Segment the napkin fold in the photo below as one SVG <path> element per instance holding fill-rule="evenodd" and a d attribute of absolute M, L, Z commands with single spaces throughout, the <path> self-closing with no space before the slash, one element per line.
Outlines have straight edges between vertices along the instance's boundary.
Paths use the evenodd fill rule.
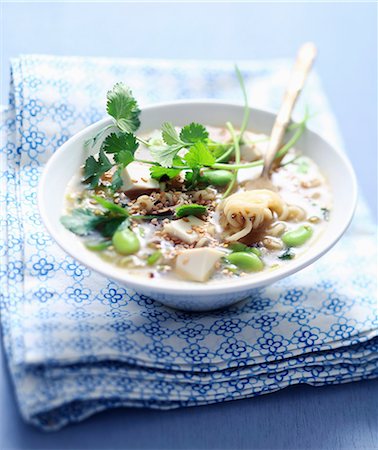
<path fill-rule="evenodd" d="M 106 92 L 116 81 L 124 81 L 131 87 L 140 104 L 183 98 L 219 98 L 242 101 L 231 63 L 211 62 L 84 58 L 29 55 L 13 59 L 9 106 L 2 110 L 1 139 L 0 201 L 2 205 L 0 249 L 1 317 L 4 345 L 21 412 L 25 420 L 45 429 L 56 429 L 107 408 L 122 406 L 168 408 L 206 404 L 260 395 L 302 382 L 317 386 L 378 377 L 378 331 L 375 283 L 375 228 L 364 202 L 360 203 L 351 227 L 335 248 L 317 262 L 293 276 L 262 289 L 254 296 L 230 308 L 209 313 L 193 314 L 172 310 L 99 275 L 75 261 L 58 248 L 44 228 L 38 213 L 36 193 L 40 175 L 45 163 L 57 148 L 76 132 L 104 116 Z M 240 63 L 252 106 L 277 110 L 290 72 L 290 62 L 283 60 L 246 62 Z M 306 104 L 317 114 L 310 126 L 336 145 L 341 145 L 336 126 L 317 76 L 313 73 L 297 109 L 299 117 Z"/>

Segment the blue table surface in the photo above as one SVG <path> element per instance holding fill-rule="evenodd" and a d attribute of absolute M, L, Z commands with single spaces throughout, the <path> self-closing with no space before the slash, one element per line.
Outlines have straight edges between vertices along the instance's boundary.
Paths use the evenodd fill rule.
<path fill-rule="evenodd" d="M 317 67 L 332 108 L 337 118 L 347 151 L 356 171 L 361 189 L 375 214 L 377 210 L 377 104 L 377 45 L 376 36 L 377 4 L 297 3 L 254 4 L 122 3 L 5 3 L 1 4 L 1 101 L 5 104 L 9 79 L 8 59 L 21 53 L 37 53 L 73 55 L 168 58 L 226 59 L 232 61 L 257 58 L 292 57 L 302 41 L 313 40 L 319 48 Z M 278 448 L 365 449 L 378 448 L 378 380 L 336 386 L 322 387 L 299 386 L 261 397 L 209 406 L 163 412 L 132 409 L 125 409 L 106 412 L 56 433 L 45 434 L 23 423 L 19 415 L 4 358 L 2 358 L 0 372 L 0 449 L 21 449 L 212 448 Z"/>

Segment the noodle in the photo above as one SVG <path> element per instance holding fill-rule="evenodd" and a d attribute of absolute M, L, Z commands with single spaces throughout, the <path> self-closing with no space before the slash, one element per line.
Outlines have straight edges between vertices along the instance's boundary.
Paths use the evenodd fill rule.
<path fill-rule="evenodd" d="M 286 216 L 288 207 L 279 195 L 271 190 L 263 189 L 250 190 L 252 191 L 238 192 L 234 194 L 222 201 L 218 208 L 220 215 L 220 223 L 225 232 L 227 241 L 233 241 L 238 240 L 248 235 L 251 231 L 262 227 L 264 223 L 270 222 L 276 217 L 280 218 L 282 215 Z"/>

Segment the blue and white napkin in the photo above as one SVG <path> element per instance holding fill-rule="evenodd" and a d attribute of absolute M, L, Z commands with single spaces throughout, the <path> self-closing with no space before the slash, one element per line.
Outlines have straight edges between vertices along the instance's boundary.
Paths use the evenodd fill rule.
<path fill-rule="evenodd" d="M 56 429 L 104 409 L 119 406 L 170 408 L 205 404 L 255 396 L 300 383 L 319 385 L 347 382 L 378 377 L 378 331 L 375 283 L 375 228 L 364 204 L 360 204 L 351 228 L 331 252 L 303 271 L 260 291 L 256 296 L 228 309 L 209 313 L 191 314 L 169 309 L 93 272 L 72 259 L 56 246 L 44 228 L 38 213 L 36 193 L 39 178 L 44 165 L 54 151 L 76 132 L 105 116 L 105 93 L 118 80 L 130 85 L 141 105 L 164 100 L 205 97 L 242 100 L 231 63 L 54 57 L 53 56 L 21 56 L 13 61 L 9 106 L 2 113 L 1 180 L 1 320 L 5 349 L 21 412 L 25 420 L 45 429 Z M 276 110 L 289 75 L 290 63 L 282 61 L 242 62 L 240 67 L 246 80 L 251 106 Z M 298 115 L 306 103 L 317 115 L 309 126 L 337 145 L 339 141 L 334 121 L 316 75 L 311 76 Z"/>

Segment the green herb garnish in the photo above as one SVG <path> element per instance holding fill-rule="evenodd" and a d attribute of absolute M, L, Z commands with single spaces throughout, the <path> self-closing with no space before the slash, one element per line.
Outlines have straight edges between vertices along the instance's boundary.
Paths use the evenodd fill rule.
<path fill-rule="evenodd" d="M 135 136 L 131 133 L 110 133 L 105 139 L 102 145 L 102 149 L 107 153 L 114 155 L 114 161 L 122 167 L 126 167 L 128 164 L 134 160 L 134 155 L 139 145 L 137 141 Z"/>
<path fill-rule="evenodd" d="M 168 168 L 160 166 L 152 166 L 150 169 L 150 173 L 151 177 L 160 181 L 160 180 L 165 179 L 172 179 L 176 177 L 181 171 L 181 169 L 176 169 Z"/>
<path fill-rule="evenodd" d="M 86 161 L 84 166 L 83 173 L 83 182 L 89 182 L 91 188 L 97 188 L 100 177 L 106 172 L 112 168 L 112 164 L 107 157 L 101 148 L 99 155 L 97 159 L 93 156 L 89 156 Z"/>
<path fill-rule="evenodd" d="M 206 128 L 201 124 L 196 123 L 192 123 L 183 127 L 180 133 L 180 137 L 181 141 L 187 144 L 194 144 L 198 142 L 206 142 L 207 138 L 208 138 L 209 134 Z"/>
<path fill-rule="evenodd" d="M 67 229 L 76 234 L 82 236 L 87 235 L 97 227 L 102 221 L 102 216 L 96 215 L 92 210 L 79 208 L 73 210 L 71 215 L 66 215 L 60 218 L 61 222 Z"/>
<path fill-rule="evenodd" d="M 166 145 L 157 146 L 153 145 L 149 147 L 150 152 L 157 163 L 164 167 L 171 167 L 177 154 L 181 149 L 190 147 L 194 144 L 207 141 L 208 133 L 205 127 L 200 124 L 192 123 L 182 128 L 179 135 L 177 132 L 172 123 L 166 122 L 162 126 L 162 136 L 163 140 Z"/>
<path fill-rule="evenodd" d="M 147 265 L 152 266 L 156 264 L 160 259 L 162 256 L 162 252 L 160 251 L 155 251 L 155 252 L 148 256 L 147 261 Z"/>
<path fill-rule="evenodd" d="M 81 236 L 87 235 L 94 231 L 98 232 L 105 237 L 111 237 L 120 224 L 128 220 L 129 214 L 127 209 L 113 203 L 101 197 L 95 196 L 92 198 L 108 211 L 103 214 L 98 214 L 94 211 L 90 209 L 80 208 L 74 209 L 71 214 L 61 217 L 61 223 L 72 232 Z"/>
<path fill-rule="evenodd" d="M 129 215 L 127 208 L 122 207 L 116 204 L 101 197 L 97 196 L 93 196 L 92 198 L 103 207 L 108 210 L 114 213 L 128 217 Z"/>
<path fill-rule="evenodd" d="M 329 221 L 330 215 L 330 210 L 327 208 L 324 207 L 322 208 L 321 209 L 322 212 L 323 218 L 325 221 Z"/>
<path fill-rule="evenodd" d="M 285 251 L 285 252 L 278 256 L 279 259 L 284 260 L 290 260 L 294 258 L 295 257 L 295 253 L 290 249 L 292 248 L 287 248 Z"/>
<path fill-rule="evenodd" d="M 84 244 L 86 247 L 87 248 L 92 251 L 102 251 L 106 249 L 112 245 L 112 241 L 110 240 L 92 240 L 90 241 L 86 241 Z"/>
<path fill-rule="evenodd" d="M 189 151 L 185 154 L 184 159 L 185 161 L 191 169 L 197 168 L 208 167 L 212 166 L 215 162 L 215 158 L 210 151 L 204 142 L 199 141 L 190 147 Z"/>
<path fill-rule="evenodd" d="M 131 91 L 124 83 L 116 83 L 112 90 L 107 92 L 107 104 L 106 108 L 109 115 L 113 117 L 118 128 L 123 132 L 131 133 L 136 131 L 139 128 L 140 124 L 139 116 L 140 112 L 137 102 L 133 96 Z"/>
<path fill-rule="evenodd" d="M 258 248 L 254 247 L 250 247 L 246 245 L 239 242 L 232 242 L 228 247 L 233 253 L 236 252 L 248 252 L 256 254 L 257 256 L 261 256 L 261 252 Z"/>
<path fill-rule="evenodd" d="M 116 191 L 120 189 L 121 188 L 123 184 L 123 180 L 121 175 L 122 169 L 119 165 L 113 174 L 110 189 L 111 187 L 112 191 Z"/>
<path fill-rule="evenodd" d="M 207 207 L 202 205 L 196 204 L 192 203 L 194 204 L 190 204 L 182 205 L 176 208 L 176 215 L 179 219 L 180 218 L 187 216 L 201 216 L 207 213 Z"/>

